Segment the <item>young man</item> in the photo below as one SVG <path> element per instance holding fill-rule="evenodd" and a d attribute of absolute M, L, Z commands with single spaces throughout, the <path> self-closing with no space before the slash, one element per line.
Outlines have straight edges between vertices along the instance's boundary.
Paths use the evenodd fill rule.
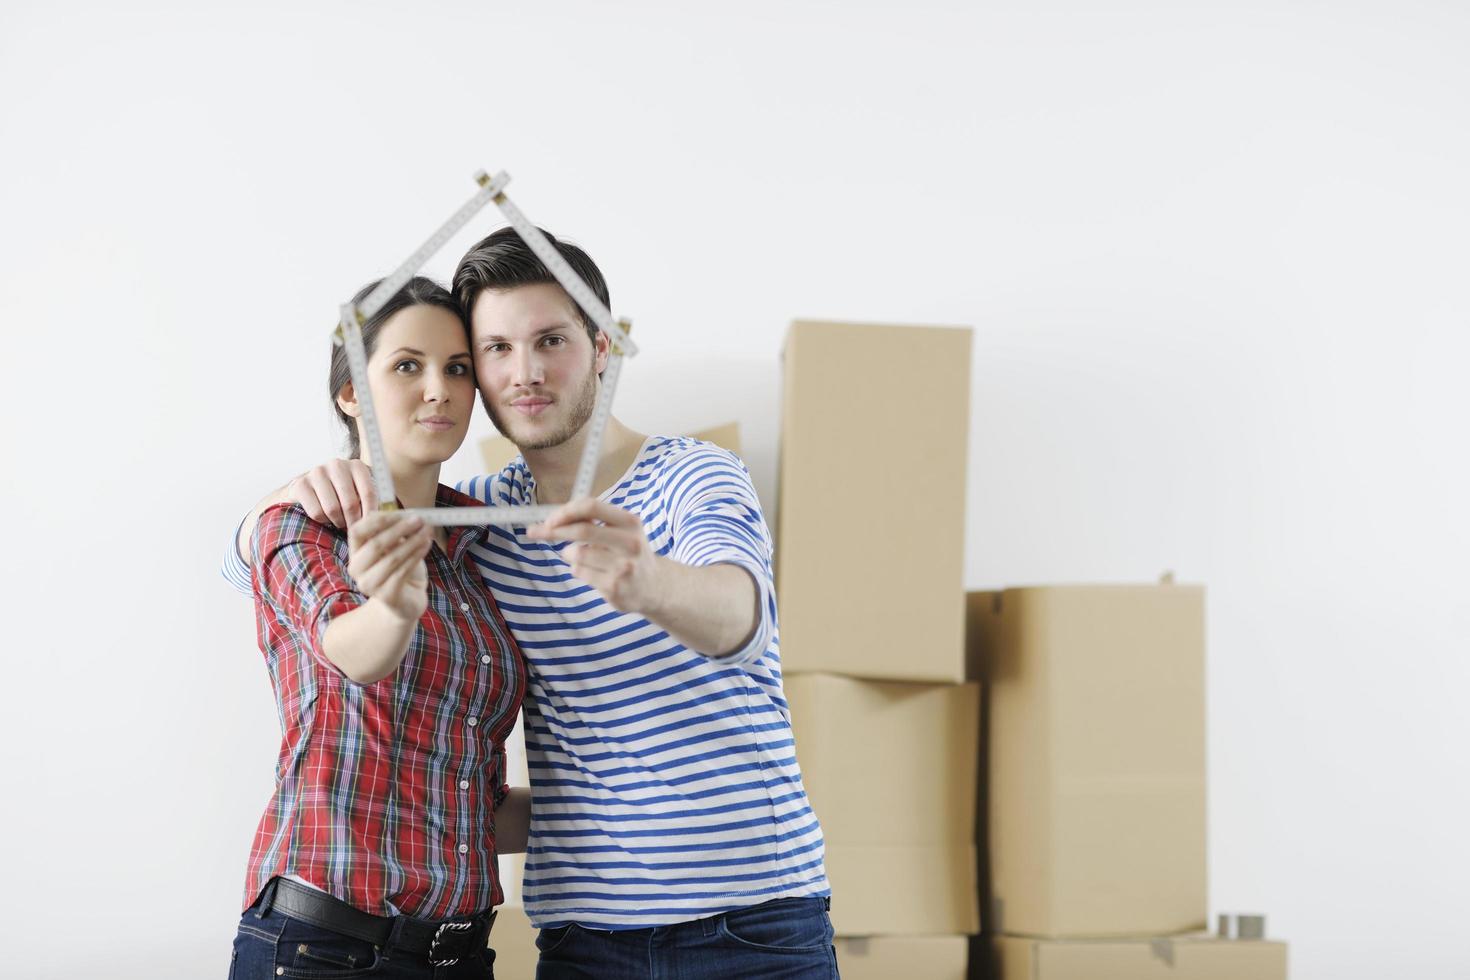
<path fill-rule="evenodd" d="M 539 980 L 579 977 L 835 977 L 821 832 L 802 786 L 780 674 L 769 533 L 745 468 L 736 456 L 697 440 L 641 436 L 613 418 L 606 428 L 597 473 L 598 498 L 568 501 L 609 350 L 609 339 L 592 324 L 513 231 L 505 228 L 480 242 L 461 260 L 453 289 L 471 319 L 473 355 L 481 398 L 497 427 L 522 451 L 501 473 L 470 480 L 459 489 L 490 504 L 563 504 L 539 528 L 493 528 L 474 558 L 531 668 L 524 716 L 533 812 L 523 891 L 527 912 L 541 930 Z M 305 474 L 263 503 L 294 498 L 311 514 L 344 525 L 375 506 L 366 466 L 340 459 Z M 609 293 L 600 271 L 581 249 L 551 240 L 605 304 Z M 232 582 L 249 573 L 231 548 Z"/>

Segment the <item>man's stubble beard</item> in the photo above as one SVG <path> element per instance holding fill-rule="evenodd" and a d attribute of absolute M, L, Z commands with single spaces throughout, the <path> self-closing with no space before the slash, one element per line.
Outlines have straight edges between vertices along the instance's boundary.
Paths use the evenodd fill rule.
<path fill-rule="evenodd" d="M 561 445 L 576 436 L 587 422 L 595 410 L 597 395 L 597 373 L 589 369 L 586 380 L 578 394 L 566 421 L 560 428 L 533 441 L 522 442 L 506 424 L 506 417 L 501 414 L 490 397 L 481 392 L 482 402 L 497 431 L 510 440 L 522 451 L 537 451 Z"/>

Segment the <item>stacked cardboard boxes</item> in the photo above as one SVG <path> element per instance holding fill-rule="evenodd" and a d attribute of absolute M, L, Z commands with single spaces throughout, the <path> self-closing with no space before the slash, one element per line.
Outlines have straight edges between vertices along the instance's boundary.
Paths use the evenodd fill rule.
<path fill-rule="evenodd" d="M 909 977 L 919 980 L 1285 980 L 1286 946 L 1263 940 L 1223 940 L 1206 936 L 1204 617 L 1203 589 L 1185 585 L 1037 587 L 965 594 L 963 584 L 965 465 L 968 438 L 970 331 L 797 322 L 790 329 L 785 354 L 776 567 L 784 683 L 807 791 L 824 829 L 838 959 L 845 980 Z M 497 975 L 520 976 L 535 961 L 534 934 L 519 908 L 506 907 L 496 925 Z M 724 427 L 696 434 L 739 452 L 737 431 Z"/>
<path fill-rule="evenodd" d="M 1202 935 L 1208 910 L 1206 863 L 1204 594 L 1200 587 L 1177 585 L 1167 578 L 1157 586 L 1048 587 L 972 593 L 967 603 L 971 670 L 984 679 L 986 694 L 988 889 L 989 974 L 1004 980 L 1091 980 L 1165 978 L 1169 980 L 1284 980 L 1286 951 L 1282 943 L 1212 939 Z"/>
<path fill-rule="evenodd" d="M 968 936 L 980 930 L 975 815 L 979 758 L 979 688 L 966 677 L 963 560 L 971 333 L 968 329 L 853 325 L 803 321 L 792 325 L 785 347 L 776 564 L 782 664 L 803 779 L 824 832 L 840 969 L 847 980 L 883 977 L 962 978 L 967 972 Z M 892 448 L 891 458 L 876 458 L 874 446 Z"/>

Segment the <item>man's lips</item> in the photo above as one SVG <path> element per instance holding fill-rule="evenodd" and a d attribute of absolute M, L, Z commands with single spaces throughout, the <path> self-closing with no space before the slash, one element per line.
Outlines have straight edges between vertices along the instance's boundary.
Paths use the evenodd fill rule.
<path fill-rule="evenodd" d="M 455 423 L 452 419 L 442 416 L 433 416 L 416 420 L 419 424 L 433 431 L 447 431 L 455 428 Z"/>
<path fill-rule="evenodd" d="M 542 398 L 523 398 L 511 402 L 511 407 L 521 414 L 528 416 L 537 416 L 553 403 L 550 399 Z"/>

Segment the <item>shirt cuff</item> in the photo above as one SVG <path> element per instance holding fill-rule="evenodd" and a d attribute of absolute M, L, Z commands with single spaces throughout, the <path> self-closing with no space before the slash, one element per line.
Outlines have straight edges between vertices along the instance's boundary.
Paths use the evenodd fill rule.
<path fill-rule="evenodd" d="M 222 575 L 229 584 L 244 595 L 249 596 L 253 594 L 253 587 L 250 566 L 240 554 L 238 547 L 239 534 L 248 515 L 238 523 L 230 538 L 220 569 Z"/>
<path fill-rule="evenodd" d="M 745 666 L 753 663 L 763 656 L 771 644 L 775 630 L 775 603 L 769 579 L 764 569 L 757 566 L 752 561 L 735 558 L 726 558 L 707 563 L 710 565 L 726 564 L 738 567 L 749 575 L 756 587 L 758 610 L 758 617 L 750 640 L 738 649 L 727 654 L 707 657 L 713 662 L 725 665 Z"/>

